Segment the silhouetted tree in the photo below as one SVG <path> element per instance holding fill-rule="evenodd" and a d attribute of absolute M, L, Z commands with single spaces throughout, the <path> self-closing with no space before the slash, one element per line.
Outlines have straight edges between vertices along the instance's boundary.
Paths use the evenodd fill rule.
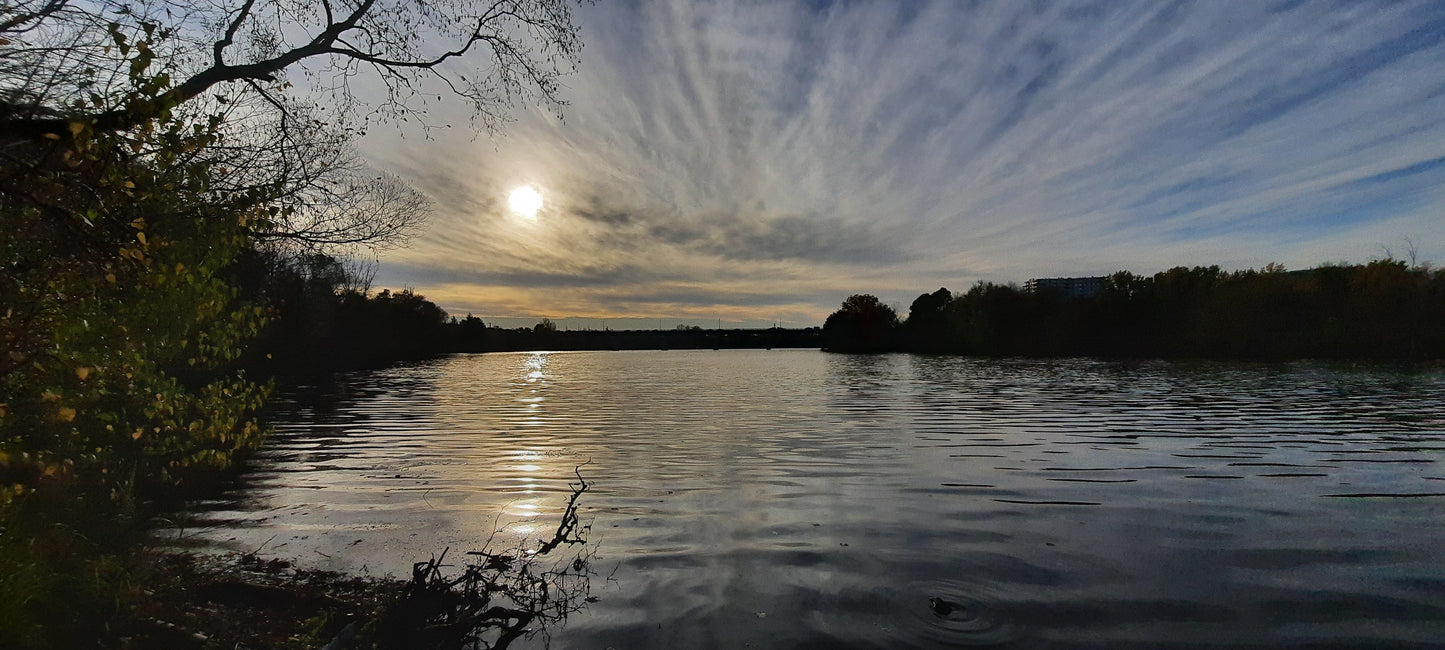
<path fill-rule="evenodd" d="M 404 120 L 421 118 L 425 109 L 410 102 L 417 96 L 449 92 L 470 103 L 481 127 L 492 128 L 502 121 L 514 99 L 533 97 L 553 106 L 561 105 L 559 77 L 575 68 L 581 44 L 567 0 L 500 0 L 478 3 L 456 0 L 414 3 L 403 0 L 324 0 L 298 3 L 281 0 L 130 3 L 119 1 L 19 0 L 0 9 L 0 37 L 7 43 L 0 55 L 0 75 L 9 80 L 0 109 L 0 144 L 49 138 L 71 139 L 73 123 L 93 132 L 123 131 L 138 127 L 214 90 L 232 102 L 249 95 L 276 106 L 287 106 L 285 71 L 305 67 L 316 94 L 330 96 L 340 111 L 353 113 L 367 105 L 352 89 L 351 80 L 364 75 L 381 91 L 379 104 L 368 112 Z M 138 65 L 142 70 L 155 62 L 163 75 L 139 92 L 127 81 Z"/>
<path fill-rule="evenodd" d="M 896 312 L 873 295 L 855 294 L 844 300 L 839 310 L 830 315 L 825 322 L 823 330 L 824 347 L 833 351 L 866 352 L 885 351 L 891 347 L 893 330 L 897 326 L 898 318 Z"/>
<path fill-rule="evenodd" d="M 945 288 L 941 288 L 934 292 L 921 294 L 911 304 L 907 320 L 903 325 L 906 332 L 906 341 L 910 342 L 910 348 L 919 351 L 937 352 L 946 350 L 948 346 L 946 314 L 953 300 L 952 294 Z"/>

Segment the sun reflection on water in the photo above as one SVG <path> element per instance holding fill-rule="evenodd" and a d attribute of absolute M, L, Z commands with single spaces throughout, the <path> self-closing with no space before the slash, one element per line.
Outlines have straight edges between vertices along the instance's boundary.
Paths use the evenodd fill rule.
<path fill-rule="evenodd" d="M 935 647 L 994 641 L 1003 620 L 1065 646 L 1139 642 L 1140 629 L 1181 637 L 1332 639 L 1354 630 L 1312 615 L 1322 607 L 1391 614 L 1390 630 L 1415 630 L 1423 647 L 1438 623 L 1439 545 L 1439 505 L 1442 381 L 1438 373 L 1399 374 L 1305 363 L 1289 366 L 1198 363 L 1000 360 L 892 355 L 878 357 L 754 351 L 674 353 L 507 353 L 455 357 L 440 365 L 356 377 L 339 403 L 298 411 L 281 424 L 251 501 L 218 503 L 207 536 L 242 551 L 257 550 L 350 571 L 362 566 L 406 576 L 413 560 L 445 548 L 535 549 L 553 534 L 579 472 L 600 486 L 583 500 L 584 520 L 616 565 L 617 584 L 559 645 L 728 645 L 705 636 L 744 617 L 748 629 L 785 620 L 774 645 L 820 645 L 844 637 L 861 645 Z M 693 637 L 631 638 L 638 620 L 703 630 Z"/>
<path fill-rule="evenodd" d="M 526 377 L 529 383 L 546 377 L 545 369 L 549 361 L 547 353 L 534 353 L 525 360 L 523 365 Z"/>

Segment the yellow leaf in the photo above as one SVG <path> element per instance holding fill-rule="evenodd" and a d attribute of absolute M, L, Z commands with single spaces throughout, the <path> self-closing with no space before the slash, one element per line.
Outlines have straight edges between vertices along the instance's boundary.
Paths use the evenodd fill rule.
<path fill-rule="evenodd" d="M 69 125 L 70 132 L 72 133 L 72 136 L 78 136 L 85 128 L 85 124 L 81 122 L 71 122 Z"/>
<path fill-rule="evenodd" d="M 61 407 L 58 412 L 58 416 L 61 421 L 69 422 L 74 420 L 77 414 L 76 409 L 69 407 Z"/>
<path fill-rule="evenodd" d="M 128 180 L 124 183 L 124 187 L 128 189 L 133 189 L 136 187 L 134 182 L 129 180 Z"/>
<path fill-rule="evenodd" d="M 107 282 L 114 284 L 118 281 L 114 273 L 107 273 L 105 277 Z"/>
<path fill-rule="evenodd" d="M 147 241 L 146 236 L 144 232 L 137 232 L 137 239 L 142 245 L 146 245 Z"/>
<path fill-rule="evenodd" d="M 89 367 L 78 367 L 75 372 L 78 378 L 83 381 L 86 380 L 91 370 Z"/>
<path fill-rule="evenodd" d="M 60 135 L 53 133 L 46 133 L 41 136 L 45 139 L 52 140 L 56 140 L 56 141 L 60 140 Z"/>
<path fill-rule="evenodd" d="M 41 399 L 46 402 L 55 401 L 59 401 L 61 397 L 58 393 L 50 390 L 45 390 L 41 395 Z"/>
<path fill-rule="evenodd" d="M 138 440 L 143 435 L 143 431 L 141 428 L 137 428 L 131 435 L 133 440 Z"/>

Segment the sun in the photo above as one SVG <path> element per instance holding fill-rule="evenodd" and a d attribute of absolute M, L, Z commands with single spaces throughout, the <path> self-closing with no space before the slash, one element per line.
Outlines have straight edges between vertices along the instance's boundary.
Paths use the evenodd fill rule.
<path fill-rule="evenodd" d="M 531 219 L 535 219 L 538 211 L 543 205 L 542 195 L 534 188 L 530 186 L 522 186 L 513 190 L 509 195 L 508 204 L 511 210 L 521 216 Z"/>

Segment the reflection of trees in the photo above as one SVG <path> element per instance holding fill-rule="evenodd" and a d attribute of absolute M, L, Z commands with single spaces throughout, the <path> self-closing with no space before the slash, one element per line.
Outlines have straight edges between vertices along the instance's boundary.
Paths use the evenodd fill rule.
<path fill-rule="evenodd" d="M 591 528 L 579 522 L 576 502 L 589 486 L 577 471 L 578 478 L 558 526 L 548 540 L 538 540 L 534 550 L 520 547 L 499 553 L 488 549 L 467 553 L 476 560 L 468 562 L 459 575 L 449 576 L 442 573 L 446 553 L 414 566 L 413 575 L 401 597 L 380 626 L 379 640 L 384 647 L 421 648 L 505 648 L 518 638 L 529 637 L 557 625 L 595 599 L 590 596 L 591 561 L 595 552 L 587 549 L 584 536 Z M 568 556 L 554 558 L 550 555 L 559 549 L 583 545 L 582 550 Z"/>

